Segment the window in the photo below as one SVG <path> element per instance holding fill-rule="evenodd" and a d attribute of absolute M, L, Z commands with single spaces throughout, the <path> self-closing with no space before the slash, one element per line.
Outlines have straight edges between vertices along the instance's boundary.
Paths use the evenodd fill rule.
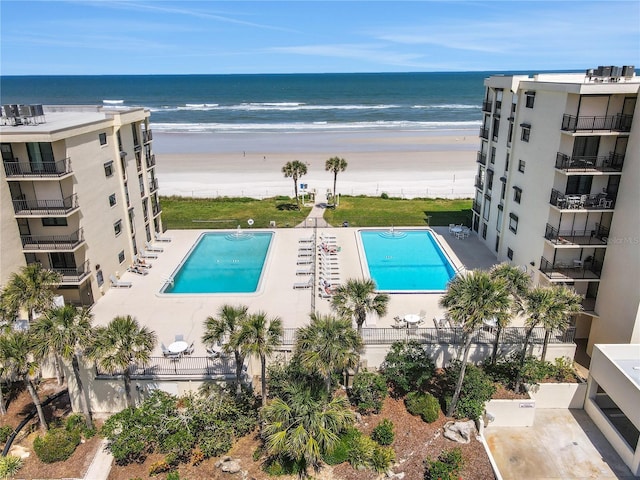
<path fill-rule="evenodd" d="M 119 236 L 122 230 L 122 222 L 123 221 L 119 220 L 115 223 L 114 224 L 114 232 L 116 237 Z"/>
<path fill-rule="evenodd" d="M 144 184 L 143 175 L 139 175 L 138 177 L 139 181 L 139 185 L 141 197 L 144 197 L 145 195 L 145 188 Z"/>
<path fill-rule="evenodd" d="M 529 142 L 530 136 L 531 125 L 527 124 L 521 124 L 522 130 L 521 136 L 521 140 L 525 142 Z"/>
<path fill-rule="evenodd" d="M 525 104 L 526 108 L 532 108 L 534 107 L 535 93 L 534 91 L 529 91 L 525 92 L 526 99 L 526 103 Z"/>
<path fill-rule="evenodd" d="M 499 248 L 500 238 L 499 234 L 497 237 L 496 235 L 495 247 L 495 251 L 498 252 Z"/>
<path fill-rule="evenodd" d="M 505 172 L 508 171 L 510 162 L 510 155 L 508 152 L 506 155 L 505 170 L 504 168 Z"/>
<path fill-rule="evenodd" d="M 514 191 L 514 196 L 513 200 L 517 203 L 521 203 L 522 191 L 522 189 L 516 186 L 513 187 Z"/>
<path fill-rule="evenodd" d="M 100 145 L 106 145 L 107 143 L 107 137 L 106 133 L 100 133 L 99 136 L 99 141 Z"/>
<path fill-rule="evenodd" d="M 486 239 L 487 231 L 487 225 L 488 224 L 484 223 L 482 225 L 482 238 L 485 239 Z"/>
<path fill-rule="evenodd" d="M 507 257 L 510 259 L 508 260 L 513 260 L 513 250 L 510 248 L 508 248 L 507 251 Z"/>
<path fill-rule="evenodd" d="M 517 233 L 518 223 L 518 216 L 510 212 L 509 217 L 510 217 L 509 224 L 509 230 L 513 232 L 513 233 Z"/>
<path fill-rule="evenodd" d="M 496 150 L 496 148 L 492 146 L 491 149 L 490 162 L 491 164 L 495 164 Z"/>
<path fill-rule="evenodd" d="M 104 282 L 104 279 L 102 270 L 101 269 L 96 272 L 96 278 L 98 285 L 98 286 L 102 286 Z"/>
<path fill-rule="evenodd" d="M 109 196 L 109 203 L 110 207 L 112 207 L 116 205 L 116 194 L 114 193 Z"/>
<path fill-rule="evenodd" d="M 110 177 L 114 174 L 113 165 L 113 161 L 111 161 L 106 163 L 105 162 L 104 167 L 105 175 L 106 177 Z"/>
<path fill-rule="evenodd" d="M 123 249 L 118 255 L 118 260 L 121 265 L 125 260 L 125 253 Z"/>
<path fill-rule="evenodd" d="M 43 227 L 56 226 L 66 226 L 68 225 L 67 220 L 66 218 L 50 217 L 41 218 Z"/>
<path fill-rule="evenodd" d="M 489 169 L 488 169 L 486 173 L 486 178 L 487 190 L 492 190 L 492 189 L 494 174 L 493 170 Z"/>
<path fill-rule="evenodd" d="M 485 196 L 484 208 L 483 215 L 483 219 L 488 221 L 490 212 L 491 204 L 491 197 L 486 195 Z"/>
<path fill-rule="evenodd" d="M 492 137 L 493 141 L 497 141 L 499 136 L 499 124 L 500 118 L 498 117 L 494 117 L 493 122 L 493 133 Z"/>
<path fill-rule="evenodd" d="M 526 162 L 522 160 L 519 160 L 518 171 L 522 173 L 526 172 L 525 171 L 525 168 Z"/>
<path fill-rule="evenodd" d="M 496 225 L 496 229 L 499 233 L 501 231 L 501 227 L 503 216 L 503 207 L 502 205 L 498 205 L 497 220 Z"/>

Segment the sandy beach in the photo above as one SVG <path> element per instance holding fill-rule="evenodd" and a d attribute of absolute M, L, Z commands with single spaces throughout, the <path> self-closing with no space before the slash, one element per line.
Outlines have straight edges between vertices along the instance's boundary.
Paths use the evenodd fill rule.
<path fill-rule="evenodd" d="M 322 192 L 332 188 L 333 174 L 324 170 L 325 160 L 336 155 L 347 160 L 348 168 L 339 174 L 337 188 L 339 193 L 350 195 L 379 195 L 384 192 L 391 196 L 410 198 L 417 197 L 439 197 L 456 198 L 473 196 L 476 153 L 479 146 L 478 132 L 474 129 L 453 131 L 376 131 L 340 132 L 176 133 L 154 132 L 154 148 L 161 195 L 174 195 L 200 197 L 233 196 L 239 195 L 260 198 L 282 195 L 293 195 L 293 182 L 281 173 L 282 166 L 288 161 L 299 160 L 308 164 L 308 173 L 298 182 L 308 184 L 307 189 Z"/>

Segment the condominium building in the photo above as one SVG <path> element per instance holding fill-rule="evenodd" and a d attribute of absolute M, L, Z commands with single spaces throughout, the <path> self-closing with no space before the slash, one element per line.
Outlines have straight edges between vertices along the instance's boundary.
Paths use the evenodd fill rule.
<path fill-rule="evenodd" d="M 530 76 L 491 76 L 485 80 L 486 91 L 483 104 L 483 124 L 480 131 L 481 145 L 477 158 L 476 194 L 473 204 L 473 228 L 501 261 L 508 261 L 527 270 L 536 284 L 560 283 L 570 286 L 584 297 L 584 312 L 574 318 L 577 339 L 587 339 L 587 353 L 591 353 L 594 343 L 640 343 L 640 288 L 635 277 L 640 271 L 640 124 L 639 80 L 633 67 L 600 67 L 582 74 L 541 74 Z"/>
<path fill-rule="evenodd" d="M 39 263 L 44 267 L 60 273 L 62 280 L 59 290 L 66 302 L 85 305 L 92 305 L 109 286 L 111 276 L 117 277 L 127 269 L 136 255 L 162 226 L 151 131 L 149 127 L 150 112 L 142 108 L 121 108 L 115 109 L 87 106 L 30 106 L 4 105 L 2 109 L 0 139 L 3 167 L 0 172 L 0 286 L 5 284 L 12 273 L 27 264 Z"/>

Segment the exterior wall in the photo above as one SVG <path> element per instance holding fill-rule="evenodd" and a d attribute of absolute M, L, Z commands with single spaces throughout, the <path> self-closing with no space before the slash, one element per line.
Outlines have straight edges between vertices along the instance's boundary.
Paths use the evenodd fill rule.
<path fill-rule="evenodd" d="M 487 419 L 492 418 L 487 425 L 488 428 L 495 427 L 526 427 L 533 426 L 535 417 L 536 401 L 533 399 L 520 399 L 514 400 L 492 399 L 486 403 L 485 410 L 487 415 Z"/>
<path fill-rule="evenodd" d="M 583 409 L 587 390 L 587 385 L 584 381 L 579 383 L 545 383 L 530 387 L 529 392 L 530 396 L 535 400 L 537 409 Z"/>
<path fill-rule="evenodd" d="M 22 245 L 12 203 L 11 196 L 6 179 L 4 168 L 0 168 L 0 288 L 6 284 L 12 273 L 17 271 L 26 264 L 24 256 L 15 254 L 22 250 Z"/>

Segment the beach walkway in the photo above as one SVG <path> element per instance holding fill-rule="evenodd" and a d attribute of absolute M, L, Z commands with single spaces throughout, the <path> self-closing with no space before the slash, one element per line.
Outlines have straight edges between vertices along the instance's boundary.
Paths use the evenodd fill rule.
<path fill-rule="evenodd" d="M 107 441 L 105 438 L 101 443 L 83 479 L 84 480 L 107 480 L 110 472 L 113 459 L 113 457 L 110 452 L 106 449 Z"/>
<path fill-rule="evenodd" d="M 324 212 L 326 208 L 327 204 L 326 193 L 318 193 L 316 196 L 314 206 L 305 220 L 296 226 L 297 228 L 331 227 L 324 218 Z"/>

